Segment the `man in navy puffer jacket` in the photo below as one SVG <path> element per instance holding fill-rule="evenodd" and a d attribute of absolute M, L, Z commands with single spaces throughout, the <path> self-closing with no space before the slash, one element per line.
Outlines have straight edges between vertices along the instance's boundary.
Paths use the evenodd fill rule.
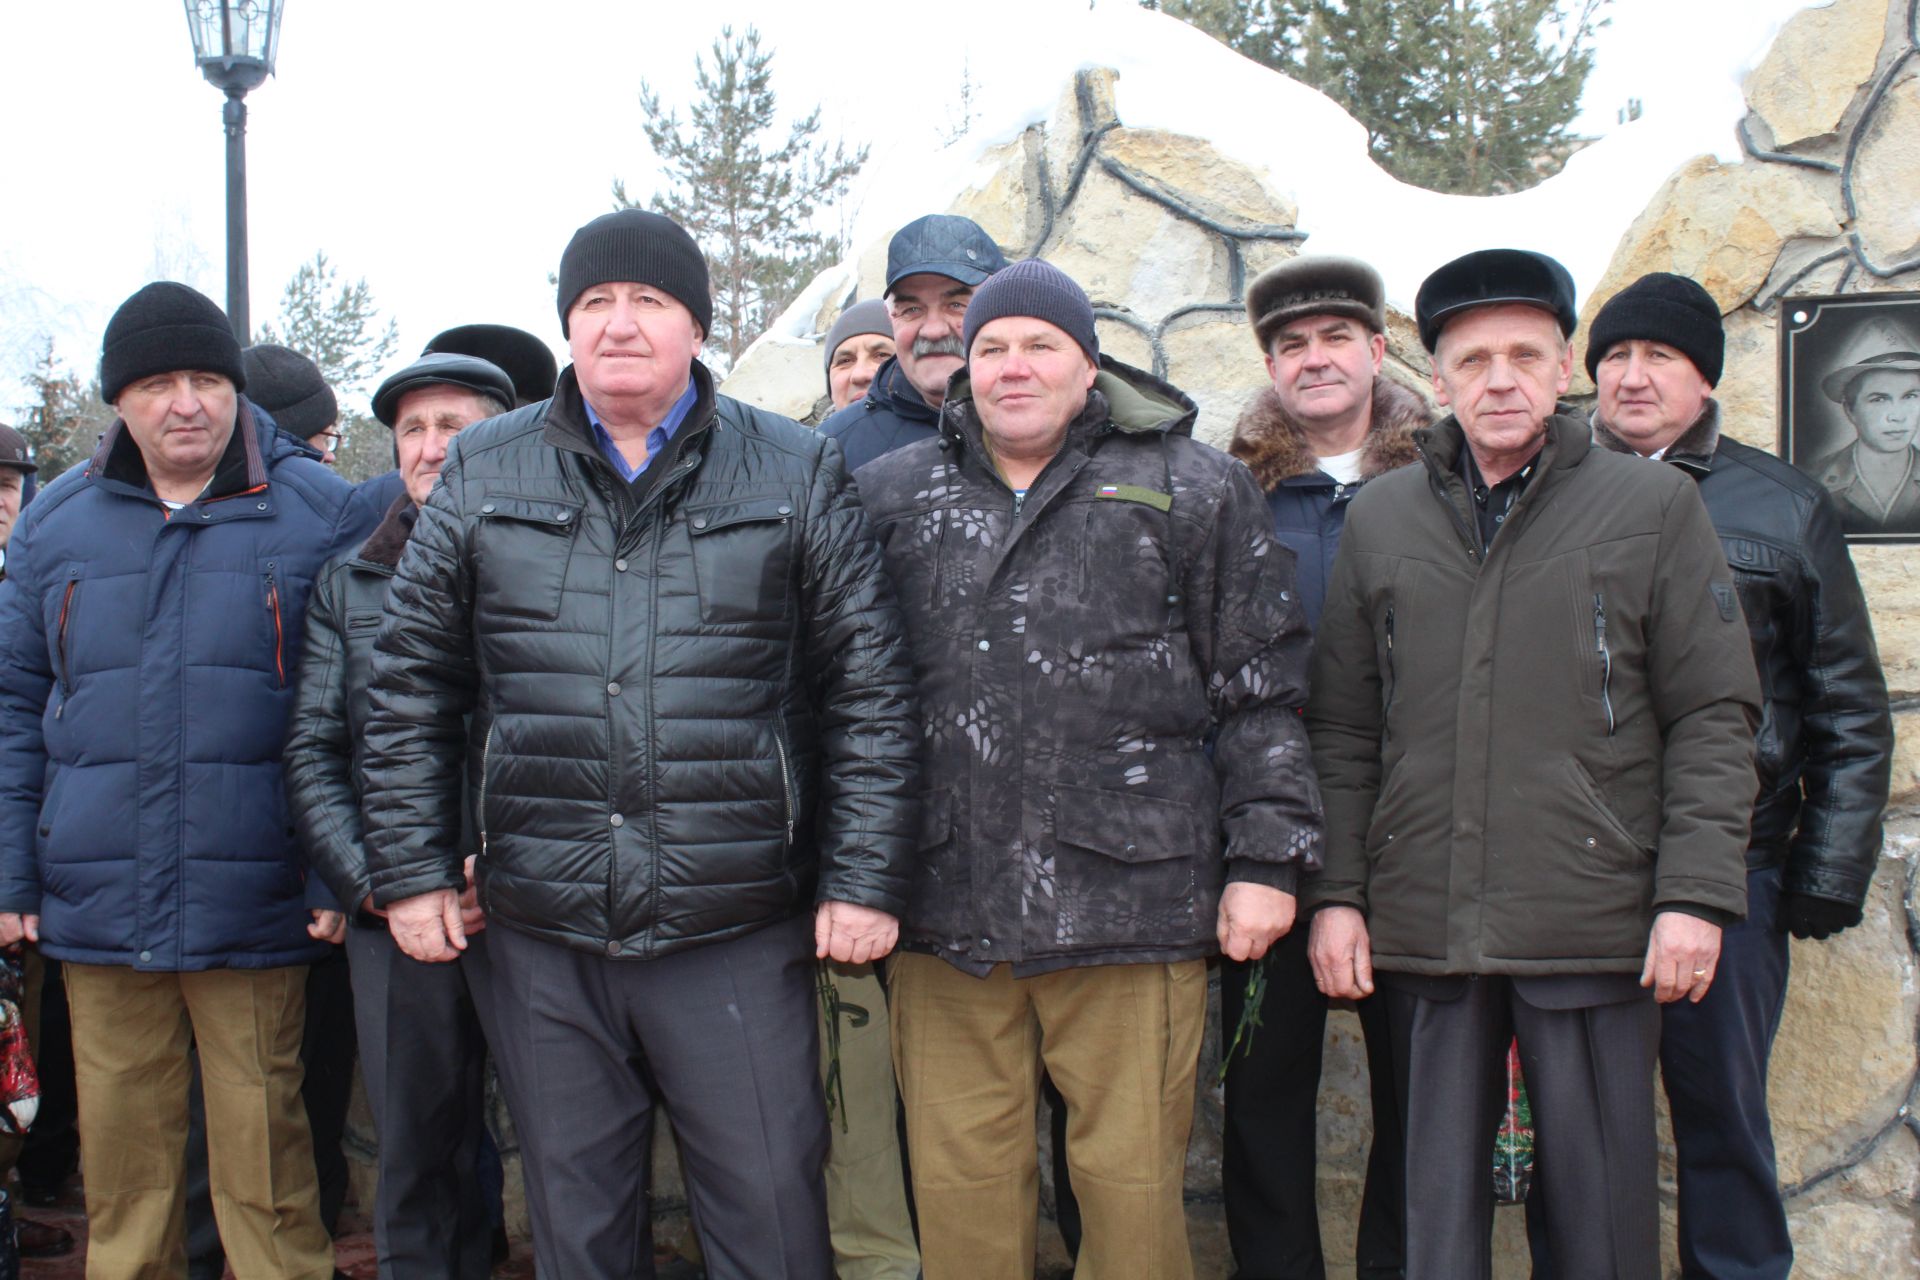
<path fill-rule="evenodd" d="M 310 1134 L 299 1096 L 305 969 L 342 930 L 342 918 L 319 880 L 306 875 L 283 796 L 281 756 L 309 586 L 329 555 L 370 531 L 349 485 L 245 401 L 240 347 L 219 307 L 187 286 L 161 281 L 123 302 L 106 329 L 100 368 L 102 394 L 120 413 L 90 461 L 44 489 L 15 533 L 0 610 L 0 946 L 28 937 L 67 966 L 94 1274 L 135 1274 L 157 1262 L 184 1273 L 183 1173 L 190 1038 L 203 1063 L 216 1219 L 239 1274 L 326 1279 L 333 1275 L 331 1244 L 319 1221 Z"/>

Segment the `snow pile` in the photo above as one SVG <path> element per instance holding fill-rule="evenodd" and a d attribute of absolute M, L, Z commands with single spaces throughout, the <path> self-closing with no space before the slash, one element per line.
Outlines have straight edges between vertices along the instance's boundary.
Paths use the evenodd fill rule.
<path fill-rule="evenodd" d="M 1740 159 L 1735 127 L 1746 110 L 1739 83 L 1761 57 L 1784 21 L 1805 6 L 1798 0 L 1692 0 L 1686 5 L 1627 4 L 1600 37 L 1598 65 L 1580 128 L 1607 135 L 1575 156 L 1560 174 L 1528 191 L 1501 197 L 1448 196 L 1399 183 L 1367 158 L 1365 129 L 1325 96 L 1241 57 L 1191 26 L 1127 2 L 1086 6 L 1076 0 L 979 0 L 968 9 L 968 28 L 982 35 L 913 63 L 912 84 L 938 84 L 942 62 L 959 85 L 963 59 L 979 117 L 965 135 L 944 148 L 930 146 L 933 129 L 927 110 L 908 112 L 907 127 L 878 140 L 853 196 L 855 253 L 922 213 L 939 210 L 990 173 L 982 155 L 1050 116 L 1077 69 L 1106 65 L 1120 72 L 1115 97 L 1122 125 L 1190 134 L 1256 169 L 1297 204 L 1307 252 L 1345 253 L 1367 258 L 1383 272 L 1391 301 L 1409 313 L 1420 281 L 1439 264 L 1471 249 L 1504 244 L 1548 252 L 1569 266 L 1582 297 L 1599 282 L 1620 237 L 1675 168 L 1701 152 Z M 808 341 L 825 278 L 775 326 L 774 341 Z M 1640 120 L 1615 127 L 1614 104 L 1632 96 L 1643 102 Z M 843 287 L 853 276 L 845 264 L 832 275 Z M 997 32 L 1019 32 L 1015 41 L 995 41 Z M 862 123 L 895 125 L 867 113 Z"/>

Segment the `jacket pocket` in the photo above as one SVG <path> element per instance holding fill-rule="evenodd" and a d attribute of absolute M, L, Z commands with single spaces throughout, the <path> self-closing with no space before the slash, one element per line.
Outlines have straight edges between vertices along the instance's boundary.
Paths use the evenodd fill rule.
<path fill-rule="evenodd" d="M 488 495 L 479 508 L 476 530 L 476 609 L 485 613 L 547 621 L 558 619 L 571 555 L 584 504 L 571 500 Z"/>
<path fill-rule="evenodd" d="M 74 624 L 79 581 L 76 569 L 64 587 L 56 623 L 55 657 L 61 693 L 61 705 L 56 711 L 56 718 L 63 716 L 65 701 L 72 691 L 73 684 L 72 661 L 69 636 Z"/>
<path fill-rule="evenodd" d="M 774 743 L 782 792 L 785 837 L 786 847 L 791 848 L 794 842 L 797 810 L 795 786 L 791 754 L 787 746 L 784 732 L 777 723 L 774 730 Z"/>
<path fill-rule="evenodd" d="M 273 650 L 273 668 L 276 679 L 276 687 L 285 688 L 287 681 L 285 646 L 285 626 L 276 564 L 269 562 L 264 578 L 264 603 L 271 629 L 270 633 Z"/>
<path fill-rule="evenodd" d="M 790 614 L 794 503 L 786 497 L 768 496 L 687 508 L 683 516 L 692 542 L 692 555 L 703 621 L 710 623 L 746 622 L 784 619 Z"/>
<path fill-rule="evenodd" d="M 1585 806 L 1599 822 L 1597 828 L 1574 833 L 1581 844 L 1604 862 L 1617 861 L 1637 867 L 1652 859 L 1653 850 L 1634 834 L 1618 816 L 1587 769 L 1577 758 L 1567 757 L 1566 770 L 1576 792 L 1585 802 Z"/>
<path fill-rule="evenodd" d="M 1196 871 L 1200 858 L 1217 855 L 1217 840 L 1193 804 L 1103 788 L 1057 785 L 1054 835 L 1059 849 L 1054 870 L 1053 905 L 1060 922 L 1055 939 L 1095 945 L 1152 945 L 1191 941 L 1199 906 Z"/>

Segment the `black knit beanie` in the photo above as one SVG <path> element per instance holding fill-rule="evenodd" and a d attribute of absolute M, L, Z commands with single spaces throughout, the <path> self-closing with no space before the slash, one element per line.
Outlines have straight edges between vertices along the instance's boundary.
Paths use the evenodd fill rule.
<path fill-rule="evenodd" d="M 1097 365 L 1099 354 L 1094 315 L 1088 296 L 1074 280 L 1052 265 L 1038 258 L 1021 261 L 992 274 L 975 289 L 966 311 L 963 327 L 963 342 L 970 354 L 977 332 L 991 321 L 1007 317 L 1032 317 L 1051 323 L 1066 332 Z"/>
<path fill-rule="evenodd" d="M 247 377 L 248 399 L 271 415 L 276 425 L 294 436 L 308 439 L 332 427 L 338 419 L 337 399 L 314 362 L 298 352 L 279 344 L 260 344 L 244 349 L 242 358 Z"/>
<path fill-rule="evenodd" d="M 1691 278 L 1664 272 L 1647 274 L 1615 295 L 1599 310 L 1590 327 L 1585 363 L 1590 376 L 1597 378 L 1597 366 L 1610 348 L 1620 342 L 1633 339 L 1656 341 L 1683 352 L 1710 386 L 1718 386 L 1724 363 L 1724 333 L 1720 308 L 1704 288 Z"/>
<path fill-rule="evenodd" d="M 161 280 L 143 287 L 121 304 L 108 323 L 103 341 L 99 372 L 102 400 L 111 405 L 129 383 L 156 374 L 191 369 L 226 376 L 238 391 L 247 387 L 240 346 L 225 313 L 211 300 L 184 284 Z"/>
<path fill-rule="evenodd" d="M 703 335 L 712 333 L 712 305 L 707 264 L 697 244 L 680 225 L 661 215 L 636 209 L 625 209 L 600 216 L 577 230 L 563 254 L 558 273 L 557 303 L 564 337 L 568 334 L 568 314 L 572 305 L 587 288 L 610 282 L 633 282 L 659 288 L 685 305 L 700 325 Z"/>

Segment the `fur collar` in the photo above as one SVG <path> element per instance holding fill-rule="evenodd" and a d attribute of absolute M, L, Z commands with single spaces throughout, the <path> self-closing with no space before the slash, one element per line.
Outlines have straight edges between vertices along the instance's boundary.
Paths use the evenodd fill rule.
<path fill-rule="evenodd" d="M 1716 399 L 1710 398 L 1698 419 L 1669 446 L 1662 456 L 1662 460 L 1702 471 L 1710 469 L 1718 446 L 1721 426 L 1720 407 Z M 1636 451 L 1615 435 L 1602 421 L 1597 407 L 1590 418 L 1595 443 L 1610 451 L 1631 454 Z"/>
<path fill-rule="evenodd" d="M 398 495 L 380 523 L 361 547 L 357 558 L 388 570 L 395 568 L 411 535 L 417 515 L 417 509 L 405 491 Z"/>
<path fill-rule="evenodd" d="M 1319 469 L 1303 428 L 1286 413 L 1275 390 L 1270 385 L 1260 391 L 1236 421 L 1228 452 L 1248 465 L 1264 492 L 1271 492 L 1287 480 L 1314 473 Z M 1377 375 L 1372 386 L 1372 416 L 1365 442 L 1361 468 L 1363 481 L 1416 460 L 1418 456 L 1412 433 L 1433 423 L 1434 414 L 1421 397 L 1385 375 Z"/>

